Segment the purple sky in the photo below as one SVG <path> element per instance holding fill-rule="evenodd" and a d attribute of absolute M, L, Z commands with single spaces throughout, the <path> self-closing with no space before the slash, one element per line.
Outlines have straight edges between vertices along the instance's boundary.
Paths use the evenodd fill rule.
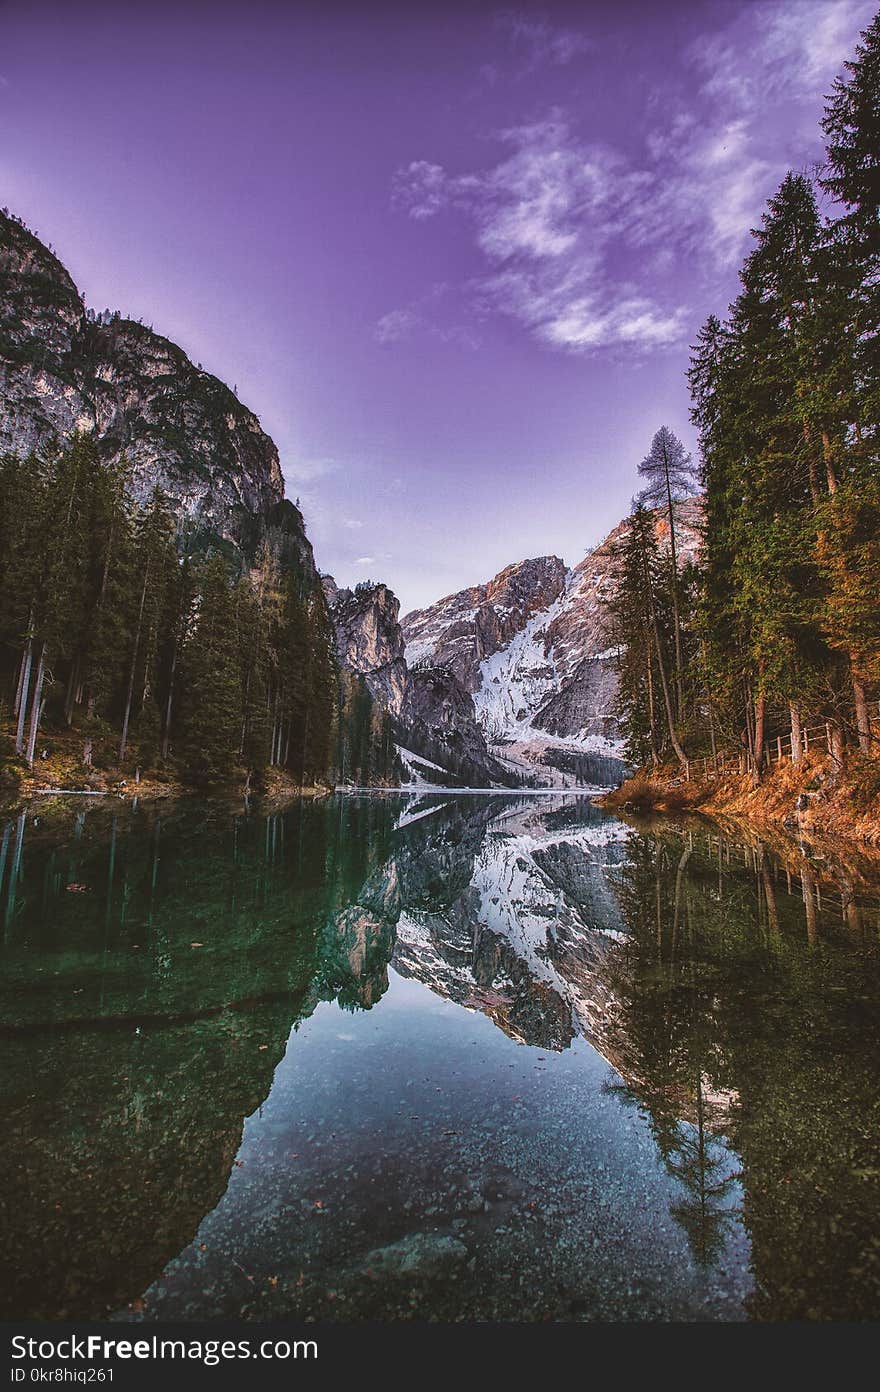
<path fill-rule="evenodd" d="M 620 519 L 636 487 L 636 466 L 662 422 L 693 443 L 683 371 L 699 323 L 731 300 L 749 229 L 788 167 L 803 168 L 819 159 L 822 99 L 878 0 L 617 0 L 506 9 L 474 4 L 197 4 L 0 3 L 0 198 L 56 249 L 92 305 L 141 317 L 238 390 L 279 446 L 289 493 L 300 496 L 320 566 L 346 585 L 368 577 L 387 580 L 408 609 L 485 578 L 513 560 L 554 551 L 572 565 Z"/>

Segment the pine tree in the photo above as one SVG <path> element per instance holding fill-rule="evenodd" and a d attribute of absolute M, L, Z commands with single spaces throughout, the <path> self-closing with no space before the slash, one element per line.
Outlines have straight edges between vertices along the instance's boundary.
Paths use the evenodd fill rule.
<path fill-rule="evenodd" d="M 270 757 L 269 682 L 269 636 L 266 616 L 261 603 L 261 590 L 250 577 L 243 577 L 235 587 L 234 593 L 242 694 L 242 716 L 239 755 L 248 771 L 248 778 L 259 781 Z"/>
<path fill-rule="evenodd" d="M 834 267 L 852 311 L 859 342 L 861 365 L 861 387 L 866 390 L 867 422 L 874 431 L 880 418 L 876 342 L 880 319 L 880 164 L 877 154 L 880 143 L 880 12 L 863 33 L 854 59 L 845 64 L 847 77 L 836 79 L 822 125 L 827 138 L 827 164 L 820 179 L 824 188 L 843 209 L 832 225 L 833 243 L 839 254 L 835 258 Z"/>
<path fill-rule="evenodd" d="M 880 644 L 880 616 L 872 618 L 862 596 L 870 589 L 875 562 L 861 539 L 880 523 L 877 501 L 877 473 L 880 462 L 880 365 L 877 348 L 880 331 L 880 137 L 880 13 L 862 35 L 853 60 L 846 63 L 847 77 L 836 79 L 822 125 L 827 138 L 827 163 L 820 182 L 841 208 L 830 227 L 827 281 L 836 288 L 837 320 L 846 327 L 837 356 L 845 365 L 839 375 L 849 388 L 844 397 L 851 470 L 841 489 L 828 485 L 835 506 L 825 510 L 827 558 L 832 586 L 825 627 L 832 646 L 847 652 L 852 672 L 858 742 L 865 752 L 872 742 L 865 688 L 876 672 L 876 654 Z M 852 624 L 848 619 L 854 609 L 859 613 Z"/>
<path fill-rule="evenodd" d="M 46 680 L 54 684 L 53 664 L 70 656 L 75 636 L 82 628 L 87 605 L 88 553 L 83 541 L 88 519 L 89 482 L 93 471 L 95 444 L 91 438 L 78 433 L 50 465 L 38 525 L 31 534 L 31 551 L 39 549 L 33 565 L 33 587 L 30 595 L 27 670 L 23 679 L 19 708 L 19 732 L 16 748 L 33 765 L 36 742 L 46 702 Z M 22 739 L 26 711 L 27 739 Z"/>
<path fill-rule="evenodd" d="M 71 677 L 75 704 L 85 702 L 83 763 L 91 764 L 94 733 L 105 725 L 123 685 L 124 657 L 127 639 L 128 595 L 132 550 L 132 525 L 126 498 L 128 467 L 124 457 L 119 465 L 98 465 L 94 472 L 91 493 L 89 533 L 92 540 L 89 589 L 89 605 L 74 664 L 76 675 Z M 69 723 L 74 710 L 72 702 L 67 714 Z"/>
<path fill-rule="evenodd" d="M 633 504 L 629 525 L 617 554 L 617 593 L 607 606 L 608 630 L 620 651 L 621 699 L 629 756 L 640 762 L 648 752 L 655 764 L 660 754 L 658 729 L 665 716 L 667 736 L 683 770 L 687 765 L 687 758 L 679 738 L 669 676 L 669 646 L 674 643 L 674 621 L 664 615 L 661 594 L 664 569 L 657 541 L 653 515 L 640 498 Z"/>
<path fill-rule="evenodd" d="M 319 783 L 333 776 L 333 754 L 335 746 L 335 727 L 338 709 L 338 667 L 336 662 L 333 630 L 323 593 L 318 591 L 311 596 L 308 617 L 308 635 L 310 650 L 308 693 L 308 726 L 304 736 L 304 778 L 310 783 Z M 376 740 L 382 739 L 382 731 L 377 729 Z"/>
<path fill-rule="evenodd" d="M 683 664 L 679 584 L 679 571 L 676 538 L 675 504 L 696 491 L 696 470 L 691 458 L 678 438 L 668 427 L 662 426 L 654 435 L 648 455 L 638 466 L 639 475 L 647 481 L 641 496 L 643 502 L 652 507 L 665 508 L 669 532 L 671 564 L 669 570 L 669 584 L 673 613 L 675 665 L 676 713 L 678 720 L 682 719 L 684 702 L 683 693 Z"/>
<path fill-rule="evenodd" d="M 169 587 L 178 568 L 173 542 L 174 522 L 162 491 L 157 487 L 153 492 L 149 505 L 137 520 L 133 548 L 133 577 L 134 581 L 129 661 L 118 760 L 123 761 L 126 754 L 129 726 L 133 710 L 139 710 L 146 700 L 155 700 L 158 658 L 162 637 L 160 629 Z"/>
<path fill-rule="evenodd" d="M 198 577 L 193 627 L 184 649 L 184 705 L 179 750 L 186 776 L 194 786 L 210 787 L 229 781 L 236 763 L 239 749 L 242 709 L 241 674 L 235 620 L 235 610 L 227 565 L 221 554 L 213 554 L 202 564 Z"/>

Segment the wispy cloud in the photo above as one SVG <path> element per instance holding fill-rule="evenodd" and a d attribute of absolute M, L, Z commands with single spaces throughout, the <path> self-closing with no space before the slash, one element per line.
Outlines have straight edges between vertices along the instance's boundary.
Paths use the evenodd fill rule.
<path fill-rule="evenodd" d="M 496 25 L 508 34 L 513 44 L 526 52 L 531 65 L 549 64 L 556 66 L 566 66 L 578 57 L 593 51 L 594 45 L 591 39 L 582 32 L 554 25 L 544 17 L 537 17 L 520 11 L 506 10 L 498 13 L 496 17 Z"/>
<path fill-rule="evenodd" d="M 372 556 L 363 556 L 355 559 L 353 564 L 360 567 L 370 566 L 376 563 L 376 558 Z"/>
<path fill-rule="evenodd" d="M 373 333 L 375 340 L 383 345 L 395 345 L 419 335 L 424 335 L 441 342 L 471 349 L 479 347 L 479 337 L 470 325 L 456 321 L 444 307 L 449 287 L 443 282 L 431 287 L 427 293 L 403 307 L 394 309 L 381 316 L 374 326 Z"/>
<path fill-rule="evenodd" d="M 667 284 L 684 261 L 705 279 L 730 270 L 741 257 L 767 198 L 791 161 L 802 163 L 818 156 L 820 102 L 874 8 L 875 0 L 807 0 L 789 6 L 766 0 L 737 9 L 725 27 L 696 38 L 682 55 L 682 83 L 659 89 L 649 101 L 643 140 L 618 149 L 592 141 L 562 111 L 496 132 L 502 156 L 489 167 L 453 173 L 428 160 L 415 160 L 394 174 L 393 205 L 419 223 L 447 211 L 467 220 L 485 268 L 468 287 L 480 313 L 499 312 L 521 323 L 540 341 L 557 349 L 586 353 L 620 344 L 642 352 L 679 342 L 686 333 L 688 308 Z M 548 62 L 565 62 L 592 47 L 588 36 L 552 28 L 547 22 L 507 10 L 496 20 L 513 40 Z M 419 306 L 412 305 L 384 316 L 375 332 L 382 342 L 400 341 L 422 326 Z M 783 129 L 795 132 L 787 147 L 767 113 L 785 104 Z"/>
<path fill-rule="evenodd" d="M 392 181 L 392 205 L 403 209 L 413 218 L 417 220 L 431 217 L 446 204 L 448 196 L 447 176 L 442 166 L 418 159 L 396 172 Z"/>
<path fill-rule="evenodd" d="M 420 220 L 449 206 L 468 216 L 474 227 L 476 244 L 492 268 L 471 286 L 479 310 L 495 309 L 524 323 L 545 343 L 579 352 L 618 342 L 639 348 L 673 341 L 682 334 L 682 307 L 662 308 L 644 290 L 614 288 L 604 272 L 612 241 L 623 234 L 626 222 L 623 210 L 646 190 L 651 175 L 631 167 L 613 150 L 579 140 L 558 111 L 545 119 L 502 131 L 499 137 L 507 152 L 499 164 L 477 173 L 440 177 L 432 165 L 429 199 L 423 196 L 424 168 L 420 162 L 398 172 L 395 182 L 396 203 Z M 396 334 L 409 330 L 410 322 L 398 316 L 386 329 Z M 411 200 L 401 196 L 408 173 L 412 177 Z"/>
<path fill-rule="evenodd" d="M 395 309 L 383 315 L 377 322 L 375 326 L 374 335 L 378 342 L 382 344 L 396 343 L 409 337 L 418 326 L 423 322 L 420 316 L 410 309 Z"/>
<path fill-rule="evenodd" d="M 337 461 L 325 458 L 315 458 L 311 459 L 293 459 L 285 464 L 287 481 L 305 485 L 317 481 L 337 472 L 340 466 Z"/>
<path fill-rule="evenodd" d="M 783 4 L 776 0 L 762 0 L 744 7 L 724 30 L 696 37 L 684 55 L 689 64 L 703 75 L 702 93 L 727 101 L 745 113 L 761 113 L 770 102 L 786 96 L 813 101 L 826 93 L 843 59 L 851 53 L 856 35 L 869 24 L 876 10 L 876 0 L 801 0 L 796 4 Z"/>

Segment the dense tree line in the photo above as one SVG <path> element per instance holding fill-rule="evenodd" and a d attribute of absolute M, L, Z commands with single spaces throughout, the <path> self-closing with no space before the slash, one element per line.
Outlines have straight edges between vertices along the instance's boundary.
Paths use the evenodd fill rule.
<path fill-rule="evenodd" d="M 608 619 L 621 651 L 621 690 L 631 757 L 648 762 L 740 748 L 759 779 L 768 737 L 784 733 L 798 762 L 805 721 L 827 723 L 832 758 L 841 769 L 852 747 L 866 754 L 877 748 L 868 708 L 880 685 L 880 162 L 880 16 L 876 17 L 827 102 L 824 124 L 828 159 L 816 178 L 790 172 L 770 200 L 741 273 L 741 289 L 725 320 L 711 315 L 699 334 L 688 373 L 702 460 L 696 477 L 680 443 L 666 429 L 658 433 L 644 467 L 650 485 L 636 502 L 619 560 L 622 582 Z M 704 520 L 699 576 L 676 564 L 674 518 L 680 498 L 699 488 L 703 494 Z M 657 516 L 669 521 L 669 542 L 657 543 Z"/>
<path fill-rule="evenodd" d="M 31 765 L 62 731 L 78 742 L 82 767 L 165 769 L 199 788 L 240 779 L 259 787 L 269 768 L 283 769 L 298 786 L 333 781 L 342 762 L 364 781 L 382 780 L 394 772 L 394 751 L 385 720 L 363 691 L 354 703 L 336 664 L 332 629 L 320 585 L 263 541 L 250 567 L 217 544 L 187 553 L 169 506 L 157 488 L 145 507 L 132 506 L 126 465 L 101 461 L 92 436 L 80 434 L 50 459 L 4 457 L 0 462 L 0 678 L 9 729 L 7 759 Z"/>

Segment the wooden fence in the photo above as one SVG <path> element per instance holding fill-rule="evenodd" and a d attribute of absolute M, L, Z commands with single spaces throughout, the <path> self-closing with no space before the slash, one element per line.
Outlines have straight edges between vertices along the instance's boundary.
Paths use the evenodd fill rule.
<path fill-rule="evenodd" d="M 694 759 L 686 761 L 685 781 L 710 780 L 718 777 L 726 771 L 735 770 L 744 774 L 750 770 L 750 755 L 744 750 L 734 755 L 728 754 Z M 832 753 L 832 728 L 829 721 L 819 725 L 801 728 L 801 748 L 805 754 L 818 746 Z M 785 735 L 778 735 L 763 744 L 763 767 L 769 767 L 772 763 L 781 764 L 784 758 L 791 761 L 792 739 L 789 733 Z M 880 701 L 877 701 L 877 715 L 868 715 L 873 738 L 880 740 Z"/>

